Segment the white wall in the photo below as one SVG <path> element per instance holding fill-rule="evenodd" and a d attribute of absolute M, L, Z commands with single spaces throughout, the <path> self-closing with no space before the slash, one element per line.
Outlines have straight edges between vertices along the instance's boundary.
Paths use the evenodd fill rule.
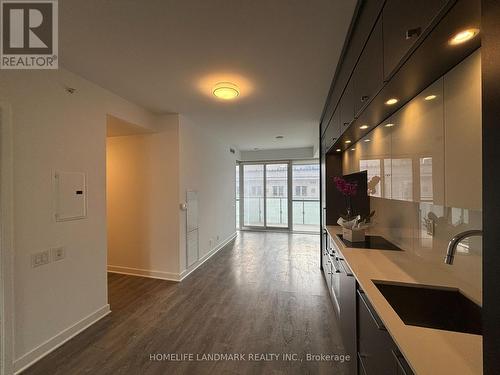
<path fill-rule="evenodd" d="M 179 116 L 179 145 L 180 179 L 179 202 L 186 201 L 186 190 L 193 190 L 198 191 L 199 219 L 199 240 L 200 258 L 204 257 L 219 245 L 235 234 L 235 175 L 236 155 L 229 152 L 229 146 L 221 142 L 214 136 L 197 124 L 193 124 L 185 116 Z M 182 273 L 186 268 L 185 235 L 186 217 L 182 211 L 180 223 L 180 267 Z"/>
<path fill-rule="evenodd" d="M 108 242 L 108 269 L 112 271 L 159 277 L 170 279 L 176 279 L 179 273 L 179 232 L 178 228 L 179 216 L 178 198 L 179 192 L 179 175 L 178 115 L 173 115 L 165 119 L 163 130 L 152 134 L 135 135 L 111 137 L 107 138 L 107 204 Z"/>
<path fill-rule="evenodd" d="M 286 160 L 290 160 L 313 159 L 315 155 L 314 147 L 306 147 L 302 148 L 295 148 L 275 149 L 271 149 L 251 151 L 240 151 L 240 161 L 267 161 Z"/>
<path fill-rule="evenodd" d="M 106 113 L 153 129 L 156 125 L 154 116 L 137 106 L 128 102 L 69 72 L 61 69 L 57 71 L 1 71 L 0 76 L 0 101 L 7 103 L 12 113 L 14 171 L 14 292 L 15 366 L 18 370 L 46 352 L 83 326 L 107 312 L 106 242 L 105 159 Z M 55 222 L 53 215 L 53 186 L 52 175 L 54 170 L 81 171 L 87 173 L 88 193 L 88 217 L 82 221 Z M 33 269 L 30 258 L 33 253 L 51 248 L 57 246 L 65 246 L 66 259 Z M 76 93 L 70 94 L 65 91 L 64 86 L 76 88 Z"/>
<path fill-rule="evenodd" d="M 0 71 L 0 102 L 5 103 L 12 114 L 14 174 L 13 178 L 14 200 L 14 347 L 15 369 L 20 370 L 49 352 L 79 331 L 109 312 L 107 295 L 106 168 L 106 122 L 108 115 L 155 132 L 130 139 L 129 145 L 120 145 L 118 140 L 111 140 L 112 150 L 130 158 L 120 161 L 111 156 L 110 162 L 125 163 L 130 160 L 139 162 L 132 171 L 149 188 L 147 198 L 136 191 L 130 195 L 147 203 L 147 210 L 141 211 L 137 204 L 128 208 L 133 215 L 135 209 L 148 224 L 138 236 L 147 235 L 147 240 L 135 242 L 143 254 L 127 256 L 110 251 L 110 261 L 122 265 L 133 264 L 185 277 L 185 213 L 179 211 L 178 203 L 185 200 L 185 190 L 190 189 L 200 191 L 200 253 L 203 258 L 235 233 L 235 155 L 212 134 L 182 118 L 155 115 L 61 68 L 57 71 Z M 87 174 L 88 217 L 82 220 L 55 222 L 53 212 L 53 171 L 83 171 Z M 31 267 L 31 254 L 62 245 L 66 251 L 66 259 L 36 268 Z M 110 244 L 125 244 L 119 237 L 119 229 L 110 227 Z M 125 155 L 129 147 L 138 152 L 133 155 Z M 64 87 L 76 88 L 76 93 L 69 94 Z M 138 164 L 147 165 L 146 170 L 139 171 Z"/>

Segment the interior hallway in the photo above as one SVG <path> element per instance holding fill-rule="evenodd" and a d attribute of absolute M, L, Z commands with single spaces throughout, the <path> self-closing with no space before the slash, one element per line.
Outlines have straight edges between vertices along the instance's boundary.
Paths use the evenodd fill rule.
<path fill-rule="evenodd" d="M 258 232 L 240 232 L 237 238 L 214 256 L 181 283 L 113 274 L 109 274 L 109 297 L 112 313 L 28 369 L 24 374 L 273 374 L 343 374 L 347 372 L 342 363 L 305 361 L 306 353 L 344 354 L 337 322 L 319 266 L 318 248 L 320 239 L 318 235 Z M 304 361 L 259 361 L 182 362 L 150 361 L 150 353 L 200 353 L 295 353 L 304 357 Z"/>

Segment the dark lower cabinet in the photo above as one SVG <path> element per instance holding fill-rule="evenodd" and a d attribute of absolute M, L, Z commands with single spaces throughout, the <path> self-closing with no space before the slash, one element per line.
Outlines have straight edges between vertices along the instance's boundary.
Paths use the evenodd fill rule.
<path fill-rule="evenodd" d="M 356 331 L 356 280 L 351 270 L 343 258 L 339 258 L 340 293 L 339 299 L 340 311 L 340 323 L 341 333 L 346 354 L 350 355 L 351 359 L 348 364 L 349 368 L 349 374 L 357 374 L 357 362 L 356 358 L 357 348 L 356 342 L 357 338 Z"/>
<path fill-rule="evenodd" d="M 357 293 L 358 317 L 358 362 L 359 374 L 368 375 L 413 375 L 411 369 L 393 341 L 382 322 L 371 305 L 363 291 L 358 288 Z"/>

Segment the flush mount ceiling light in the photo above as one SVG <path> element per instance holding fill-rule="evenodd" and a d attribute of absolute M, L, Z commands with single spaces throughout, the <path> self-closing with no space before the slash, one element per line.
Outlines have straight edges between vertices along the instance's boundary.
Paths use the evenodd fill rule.
<path fill-rule="evenodd" d="M 459 32 L 455 34 L 451 39 L 450 37 L 449 44 L 452 45 L 456 45 L 461 44 L 473 38 L 479 33 L 479 29 L 475 28 L 471 28 Z"/>
<path fill-rule="evenodd" d="M 220 82 L 215 85 L 215 86 L 212 91 L 213 95 L 220 99 L 225 100 L 231 100 L 236 98 L 240 95 L 239 90 L 237 86 L 229 82 Z"/>
<path fill-rule="evenodd" d="M 351 143 L 351 140 L 346 140 L 345 143 L 347 144 Z"/>
<path fill-rule="evenodd" d="M 430 96 L 426 96 L 424 99 L 424 100 L 429 101 L 434 99 L 438 96 L 434 95 L 428 95 Z"/>
<path fill-rule="evenodd" d="M 368 128 L 370 126 L 366 125 L 362 125 L 361 127 L 360 125 L 360 129 L 364 129 L 363 130 Z"/>
<path fill-rule="evenodd" d="M 395 125 L 393 123 L 389 123 L 384 126 L 386 127 L 392 127 Z"/>
<path fill-rule="evenodd" d="M 395 98 L 391 98 L 384 103 L 387 105 L 392 105 L 396 104 L 399 100 Z"/>

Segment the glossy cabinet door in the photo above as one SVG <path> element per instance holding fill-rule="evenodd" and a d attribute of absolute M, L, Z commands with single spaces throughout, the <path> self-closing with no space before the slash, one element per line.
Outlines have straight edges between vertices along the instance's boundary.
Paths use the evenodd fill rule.
<path fill-rule="evenodd" d="M 390 119 L 392 133 L 391 138 L 391 183 L 392 199 L 416 202 L 425 202 L 444 205 L 444 148 L 443 99 L 443 80 L 441 79 L 434 83 L 413 99 L 394 115 Z"/>
<path fill-rule="evenodd" d="M 354 92 L 354 86 L 353 79 L 351 79 L 348 84 L 346 88 L 340 101 L 340 118 L 341 134 L 348 128 L 350 123 L 354 120 L 355 101 Z"/>
<path fill-rule="evenodd" d="M 398 65 L 401 60 L 414 44 L 447 2 L 446 0 L 388 0 L 385 5 L 383 10 L 384 72 L 384 78 L 387 79 Z"/>
<path fill-rule="evenodd" d="M 391 185 L 392 181 L 391 146 L 392 127 L 384 126 L 391 123 L 386 121 L 368 134 L 353 146 L 354 150 L 350 150 L 349 155 L 352 164 L 357 163 L 357 171 L 361 171 L 366 170 L 368 174 L 368 192 L 369 196 L 391 199 L 392 197 Z"/>
<path fill-rule="evenodd" d="M 444 76 L 444 115 L 446 146 L 445 148 L 446 206 L 482 210 L 482 129 L 481 106 L 481 56 L 479 50 L 470 56 Z M 490 173 L 498 173 L 498 171 L 490 171 Z"/>
<path fill-rule="evenodd" d="M 328 126 L 325 131 L 322 138 L 322 146 L 325 153 L 328 153 L 330 149 L 340 136 L 341 129 L 340 128 L 340 110 L 336 110 L 333 114 L 331 119 L 329 122 Z"/>
<path fill-rule="evenodd" d="M 355 117 L 376 94 L 383 84 L 383 53 L 382 30 L 382 20 L 379 19 L 373 30 L 356 66 L 353 76 L 354 88 L 354 111 Z"/>

